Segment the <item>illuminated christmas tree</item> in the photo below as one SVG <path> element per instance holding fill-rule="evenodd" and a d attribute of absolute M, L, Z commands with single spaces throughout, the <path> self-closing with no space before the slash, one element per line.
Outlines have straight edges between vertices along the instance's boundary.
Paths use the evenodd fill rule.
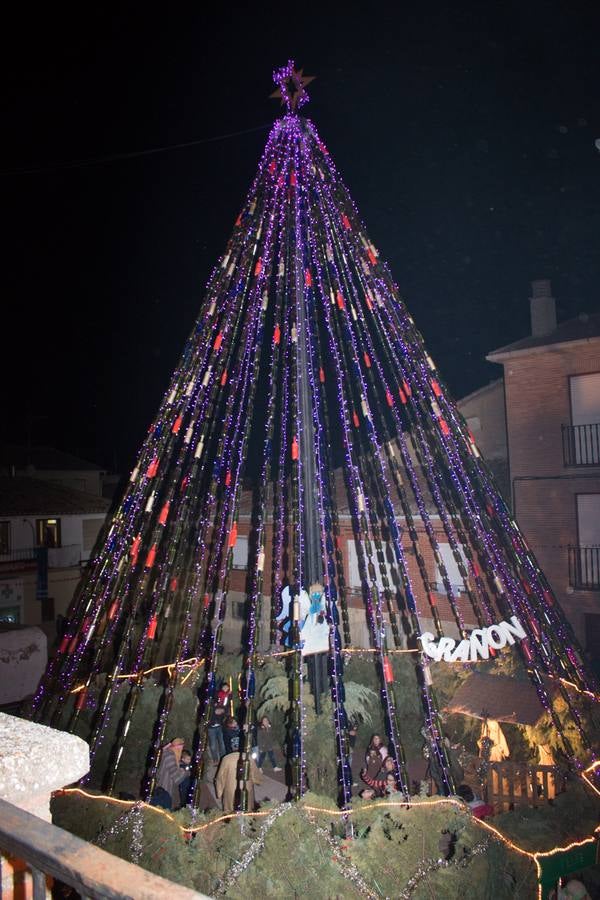
<path fill-rule="evenodd" d="M 337 758 L 341 804 L 348 804 L 352 790 L 343 668 L 353 645 L 342 531 L 351 529 L 371 653 L 378 673 L 389 747 L 402 793 L 409 795 L 402 725 L 396 711 L 398 692 L 418 692 L 425 734 L 448 793 L 455 790 L 430 673 L 436 659 L 475 661 L 514 644 L 543 705 L 551 714 L 568 758 L 575 756 L 553 704 L 559 696 L 586 744 L 576 699 L 593 691 L 573 633 L 496 487 L 407 310 L 312 122 L 297 114 L 307 100 L 306 79 L 291 63 L 274 74 L 285 112 L 272 129 L 256 175 L 224 253 L 210 278 L 198 317 L 140 453 L 123 498 L 88 569 L 69 616 L 68 627 L 35 699 L 35 716 L 63 728 L 78 729 L 96 683 L 101 685 L 88 736 L 93 760 L 112 720 L 117 692 L 125 693 L 104 784 L 112 791 L 120 763 L 128 751 L 128 731 L 149 671 L 164 665 L 145 777 L 145 798 L 150 797 L 178 683 L 192 671 L 202 676 L 195 730 L 193 798 L 197 798 L 218 678 L 219 652 L 228 605 L 242 498 L 250 504 L 248 580 L 239 692 L 242 720 L 248 726 L 241 755 L 241 779 L 246 780 L 256 709 L 256 672 L 262 654 L 283 654 L 290 680 L 289 755 L 294 795 L 301 796 L 306 786 L 303 715 L 310 698 L 303 681 L 307 656 L 314 697 L 319 702 L 320 674 L 329 684 L 333 713 L 331 753 Z M 411 683 L 395 683 L 390 658 L 403 651 L 413 661 Z M 459 594 L 440 551 L 441 536 L 462 581 Z M 258 635 L 263 603 L 270 606 L 270 635 Z M 251 494 L 243 486 L 251 467 L 257 476 Z"/>

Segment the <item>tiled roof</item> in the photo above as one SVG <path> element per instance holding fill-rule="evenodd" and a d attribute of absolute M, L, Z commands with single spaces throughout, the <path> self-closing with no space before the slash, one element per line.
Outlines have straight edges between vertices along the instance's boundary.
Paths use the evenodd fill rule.
<path fill-rule="evenodd" d="M 505 354 L 574 341 L 587 340 L 593 338 L 600 337 L 600 314 L 581 314 L 581 315 L 558 325 L 556 329 L 548 334 L 541 336 L 530 335 L 515 342 L 490 352 L 486 358 L 492 360 Z"/>
<path fill-rule="evenodd" d="M 466 679 L 447 706 L 446 711 L 482 719 L 484 711 L 489 718 L 502 722 L 525 725 L 533 725 L 538 721 L 545 711 L 532 684 L 527 681 L 519 681 L 506 676 L 474 673 Z"/>
<path fill-rule="evenodd" d="M 111 505 L 108 499 L 44 480 L 20 476 L 14 477 L 0 476 L 0 517 L 71 515 L 98 513 L 106 513 Z"/>
<path fill-rule="evenodd" d="M 102 467 L 82 459 L 72 454 L 50 447 L 33 447 L 29 448 L 16 445 L 0 443 L 0 468 L 4 469 L 13 465 L 18 469 L 24 469 L 29 465 L 40 471 L 102 471 Z"/>

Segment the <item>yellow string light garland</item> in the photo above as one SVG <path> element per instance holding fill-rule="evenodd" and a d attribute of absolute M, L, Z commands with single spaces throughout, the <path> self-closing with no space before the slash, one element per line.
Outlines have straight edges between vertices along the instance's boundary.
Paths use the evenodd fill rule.
<path fill-rule="evenodd" d="M 600 825 L 589 838 L 571 842 L 565 846 L 557 846 L 547 851 L 529 851 L 519 846 L 500 832 L 497 828 L 483 820 L 472 817 L 473 823 L 494 836 L 508 847 L 519 854 L 532 860 L 535 864 L 538 882 L 541 874 L 541 864 L 539 860 L 579 847 L 585 846 L 595 841 L 600 831 Z M 450 798 L 417 801 L 409 804 L 405 801 L 384 800 L 361 806 L 359 810 L 338 810 L 299 803 L 299 807 L 309 812 L 339 817 L 351 817 L 354 813 L 374 809 L 397 807 L 409 810 L 426 807 L 444 805 L 452 805 L 465 812 L 465 807 L 460 801 Z M 161 808 L 142 803 L 142 806 L 167 819 L 177 826 L 183 836 L 188 840 L 192 836 L 231 818 L 248 818 L 268 816 L 273 810 L 265 810 L 254 812 L 239 812 L 224 814 L 202 825 L 185 827 L 179 824 L 171 814 Z M 92 794 L 80 788 L 66 788 L 54 793 L 55 795 L 78 794 L 92 800 L 102 801 L 121 806 L 132 806 L 141 802 L 122 800 L 105 795 Z M 600 762 L 589 767 L 583 775 L 596 769 Z M 541 885 L 538 885 L 538 895 L 541 899 Z"/>
<path fill-rule="evenodd" d="M 156 666 L 149 669 L 136 672 L 126 673 L 110 677 L 116 680 L 141 678 L 149 675 L 156 671 L 167 669 L 170 675 L 174 669 L 179 669 L 191 666 L 190 670 L 182 680 L 182 684 L 186 682 L 190 675 L 204 664 L 204 659 L 194 657 L 180 662 L 173 662 Z M 79 693 L 85 689 L 85 685 L 79 685 L 70 691 L 71 695 Z"/>
<path fill-rule="evenodd" d="M 166 669 L 171 674 L 174 669 L 190 667 L 190 671 L 186 673 L 181 683 L 185 684 L 188 680 L 204 663 L 204 659 L 194 657 L 186 660 L 159 665 L 146 670 L 121 674 L 114 676 L 115 680 L 122 680 L 146 677 L 154 672 Z M 566 679 L 549 676 L 554 680 L 559 681 L 567 687 L 599 703 L 600 697 L 590 691 L 582 689 Z M 344 647 L 341 653 L 352 654 L 370 654 L 378 651 L 374 648 Z M 294 654 L 295 650 L 273 652 L 259 655 L 262 661 L 273 658 L 282 658 Z M 388 655 L 413 654 L 422 652 L 417 648 L 396 648 L 388 650 Z M 79 685 L 69 692 L 76 695 L 85 689 L 85 685 Z"/>

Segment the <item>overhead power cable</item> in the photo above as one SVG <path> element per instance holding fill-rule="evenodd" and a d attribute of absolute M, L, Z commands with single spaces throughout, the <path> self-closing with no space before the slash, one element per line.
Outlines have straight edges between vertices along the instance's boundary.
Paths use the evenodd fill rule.
<path fill-rule="evenodd" d="M 272 126 L 272 122 L 251 128 L 203 138 L 191 141 L 168 145 L 142 150 L 110 154 L 105 156 L 82 159 L 3 171 L 0 174 L 4 176 L 11 175 L 42 174 L 48 172 L 86 167 L 121 161 L 138 157 L 148 156 L 166 152 L 220 141 L 268 129 Z"/>

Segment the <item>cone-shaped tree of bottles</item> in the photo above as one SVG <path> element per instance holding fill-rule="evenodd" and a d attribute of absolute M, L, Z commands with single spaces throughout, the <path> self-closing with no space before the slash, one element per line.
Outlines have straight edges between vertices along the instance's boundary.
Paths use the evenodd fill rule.
<path fill-rule="evenodd" d="M 453 787 L 426 655 L 421 652 L 425 618 L 436 641 L 444 636 L 429 559 L 434 559 L 456 633 L 466 640 L 468 621 L 483 629 L 515 616 L 527 636 L 514 645 L 571 758 L 572 750 L 552 703 L 557 690 L 586 741 L 571 690 L 593 691 L 572 631 L 489 474 L 385 266 L 372 243 L 313 123 L 297 114 L 306 99 L 303 76 L 290 63 L 274 75 L 287 111 L 272 129 L 254 181 L 226 249 L 210 279 L 200 313 L 143 446 L 104 543 L 91 562 L 70 613 L 67 631 L 34 701 L 34 715 L 59 727 L 76 728 L 91 687 L 101 675 L 102 686 L 89 736 L 92 760 L 107 731 L 117 690 L 126 692 L 104 785 L 110 790 L 127 747 L 128 732 L 147 670 L 158 662 L 172 662 L 162 683 L 146 770 L 145 797 L 151 793 L 183 662 L 202 659 L 203 681 L 196 724 L 194 796 L 202 769 L 239 522 L 243 480 L 250 458 L 259 460 L 252 516 L 241 684 L 241 714 L 249 726 L 254 720 L 259 621 L 264 597 L 271 610 L 270 649 L 281 650 L 276 620 L 286 584 L 294 595 L 320 581 L 328 633 L 328 674 L 333 708 L 332 751 L 337 756 L 341 803 L 352 795 L 343 679 L 345 652 L 352 640 L 340 534 L 340 518 L 350 519 L 372 652 L 379 675 L 388 742 L 403 793 L 409 793 L 395 691 L 418 691 L 431 749 L 451 791 Z M 293 607 L 289 656 L 291 738 L 288 745 L 296 795 L 305 788 L 300 614 Z M 413 650 L 414 683 L 394 684 L 388 653 L 395 648 Z M 452 552 L 465 587 L 458 598 L 439 550 L 440 532 Z M 248 731 L 240 762 L 252 744 Z M 343 479 L 333 474 L 336 454 Z"/>

